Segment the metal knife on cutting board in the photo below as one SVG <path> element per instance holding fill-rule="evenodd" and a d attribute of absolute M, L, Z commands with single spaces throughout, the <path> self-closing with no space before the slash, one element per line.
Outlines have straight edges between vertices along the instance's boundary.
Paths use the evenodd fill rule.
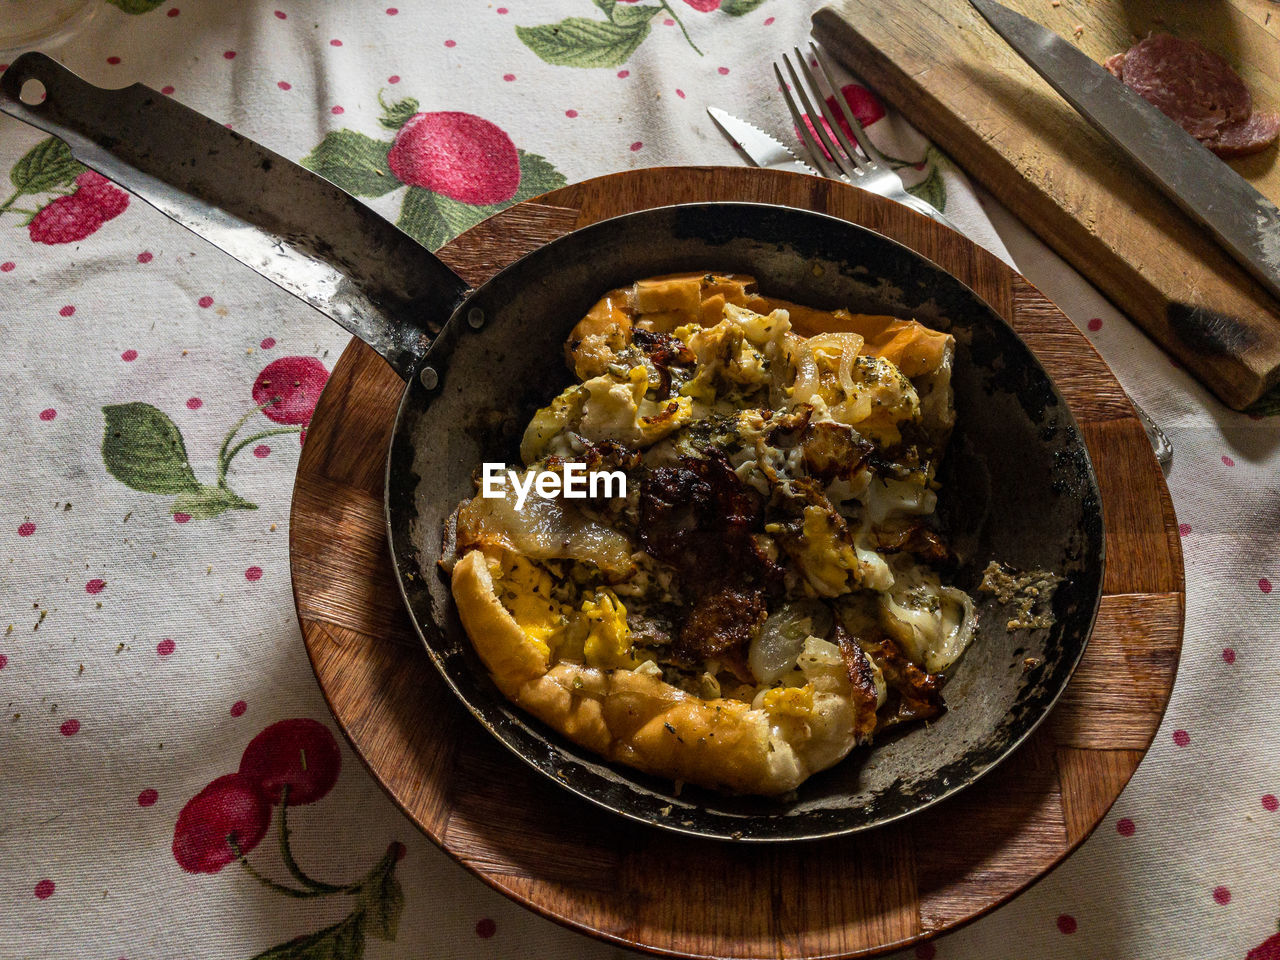
<path fill-rule="evenodd" d="M 992 0 L 968 0 L 998 34 L 1079 113 L 1144 170 L 1148 177 L 1190 216 L 1205 226 L 1225 249 L 1276 297 L 1280 299 L 1280 210 L 1239 175 L 1177 124 L 1065 39 L 1024 16 Z"/>

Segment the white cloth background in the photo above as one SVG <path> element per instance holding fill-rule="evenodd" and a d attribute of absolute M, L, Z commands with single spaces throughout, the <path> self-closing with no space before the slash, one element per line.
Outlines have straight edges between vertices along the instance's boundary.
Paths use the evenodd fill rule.
<path fill-rule="evenodd" d="M 0 937 L 0 958 L 242 959 L 341 922 L 357 908 L 345 894 L 295 899 L 266 888 L 234 863 L 215 873 L 185 872 L 171 850 L 179 812 L 213 778 L 236 771 L 248 741 L 280 719 L 311 717 L 333 730 L 295 626 L 289 584 L 286 525 L 299 438 L 280 432 L 242 451 L 226 472 L 229 489 L 256 506 L 175 522 L 173 497 L 126 486 L 103 463 L 104 405 L 150 403 L 180 430 L 196 481 L 213 484 L 222 438 L 253 407 L 261 370 L 280 357 L 316 358 L 329 370 L 348 339 L 337 327 L 136 201 L 77 241 L 38 243 L 24 220 L 76 187 L 68 183 L 16 199 L 0 215 L 0 390 L 6 449 L 0 460 Z M 1280 498 L 1276 422 L 1228 411 L 987 197 L 980 204 L 960 174 L 943 172 L 949 212 L 993 250 L 1003 241 L 1018 266 L 1084 329 L 1130 392 L 1168 432 L 1177 451 L 1169 480 L 1185 538 L 1189 613 L 1182 663 L 1166 722 L 1129 788 L 1085 847 L 1031 891 L 972 926 L 907 954 L 945 958 L 1243 958 L 1275 932 L 1280 910 L 1280 760 L 1276 642 L 1280 637 Z M 420 111 L 461 111 L 484 118 L 570 181 L 643 165 L 741 162 L 703 110 L 714 103 L 786 136 L 769 60 L 807 37 L 813 1 L 673 0 L 623 65 L 591 68 L 544 63 L 514 28 L 606 13 L 590 0 L 381 0 L 370 2 L 123 0 L 101 4 L 73 36 L 44 48 L 91 81 L 113 87 L 140 80 L 297 160 L 309 155 L 331 131 L 350 130 L 390 143 L 379 99 L 416 98 Z M 340 776 L 316 803 L 291 808 L 292 853 L 309 875 L 344 884 L 371 870 L 392 843 L 406 847 L 392 869 L 405 903 L 393 940 L 366 935 L 365 957 L 614 957 L 626 955 L 535 917 L 484 887 L 423 838 L 378 789 L 342 741 Z M 915 162 L 926 142 L 891 115 L 871 127 L 883 149 Z M 0 117 L 0 171 L 14 168 L 44 135 Z M 260 873 L 290 882 L 272 833 L 249 856 Z M 407 195 L 402 189 L 368 201 L 394 220 Z M 64 231 L 82 230 L 85 210 L 66 203 Z M 252 413 L 241 435 L 281 425 Z M 696 54 L 668 13 L 676 13 L 704 55 Z"/>

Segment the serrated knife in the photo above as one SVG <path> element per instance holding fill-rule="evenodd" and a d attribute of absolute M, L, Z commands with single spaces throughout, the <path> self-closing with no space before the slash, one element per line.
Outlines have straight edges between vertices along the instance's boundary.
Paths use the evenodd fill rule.
<path fill-rule="evenodd" d="M 708 107 L 707 112 L 717 124 L 743 151 L 755 165 L 762 168 L 787 170 L 817 176 L 816 171 L 798 159 L 784 144 L 755 126 L 716 107 Z"/>
<path fill-rule="evenodd" d="M 997 33 L 1078 112 L 1143 169 L 1147 176 L 1190 216 L 1205 226 L 1226 250 L 1276 297 L 1280 298 L 1280 210 L 1226 164 L 1181 127 L 1065 39 L 1024 16 L 992 0 L 968 0 Z"/>

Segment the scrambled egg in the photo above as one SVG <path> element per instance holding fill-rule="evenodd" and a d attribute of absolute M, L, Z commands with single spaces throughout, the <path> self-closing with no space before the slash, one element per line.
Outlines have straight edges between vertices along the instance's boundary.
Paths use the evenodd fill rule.
<path fill-rule="evenodd" d="M 566 608 L 552 597 L 552 578 L 547 570 L 516 554 L 510 554 L 498 584 L 500 599 L 517 623 L 543 654 L 548 656 L 552 646 L 566 625 Z"/>
<path fill-rule="evenodd" d="M 584 659 L 588 665 L 604 668 L 626 667 L 631 668 L 637 664 L 632 651 L 626 608 L 612 591 L 603 588 L 594 595 L 584 600 L 580 609 L 588 627 L 583 646 Z"/>
<path fill-rule="evenodd" d="M 589 440 L 614 440 L 638 448 L 649 447 L 693 419 L 692 400 L 687 397 L 673 397 L 662 401 L 645 399 L 650 386 L 648 369 L 643 364 L 629 368 L 623 380 L 609 374 L 587 380 L 583 385 L 587 393 L 580 420 L 576 425 L 576 431 Z"/>

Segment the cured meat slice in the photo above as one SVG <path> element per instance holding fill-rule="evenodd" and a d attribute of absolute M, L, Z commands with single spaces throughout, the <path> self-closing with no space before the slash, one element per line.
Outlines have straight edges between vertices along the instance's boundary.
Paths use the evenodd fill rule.
<path fill-rule="evenodd" d="M 1244 121 L 1231 124 L 1220 129 L 1214 137 L 1204 142 L 1207 147 L 1218 155 L 1224 157 L 1237 157 L 1259 152 L 1275 142 L 1280 133 L 1280 115 L 1260 110 Z"/>
<path fill-rule="evenodd" d="M 1124 82 L 1198 139 L 1208 140 L 1226 126 L 1247 121 L 1252 114 L 1252 99 L 1244 83 L 1226 61 L 1194 41 L 1180 39 L 1167 34 L 1155 34 L 1139 42 L 1126 53 L 1119 68 Z"/>
<path fill-rule="evenodd" d="M 1109 57 L 1103 62 L 1103 66 L 1118 79 L 1123 80 L 1123 64 L 1126 54 L 1124 53 L 1118 53 Z"/>

